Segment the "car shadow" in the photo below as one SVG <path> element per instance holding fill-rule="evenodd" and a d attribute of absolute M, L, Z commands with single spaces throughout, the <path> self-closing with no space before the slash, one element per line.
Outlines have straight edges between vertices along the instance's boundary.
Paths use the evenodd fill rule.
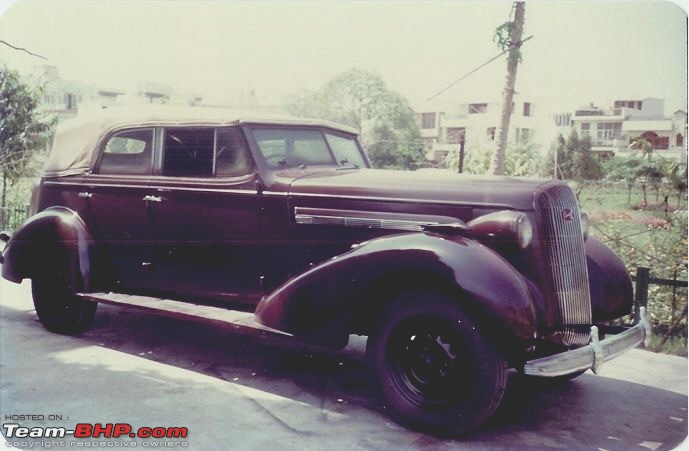
<path fill-rule="evenodd" d="M 271 435 L 276 440 L 312 440 L 307 448 L 316 447 L 331 435 L 347 432 L 359 447 L 381 449 L 392 447 L 439 448 L 458 446 L 464 449 L 542 449 L 546 448 L 619 450 L 642 449 L 674 449 L 687 435 L 687 397 L 673 392 L 635 383 L 586 374 L 573 381 L 563 383 L 525 378 L 511 372 L 505 398 L 496 414 L 480 429 L 456 439 L 444 439 L 406 430 L 391 423 L 368 380 L 365 362 L 365 338 L 353 336 L 349 346 L 340 352 L 317 348 L 259 332 L 245 332 L 158 316 L 143 312 L 100 305 L 93 326 L 78 337 L 62 337 L 43 330 L 30 309 L 1 308 L 2 320 L 17 327 L 13 349 L 19 349 L 35 340 L 44 343 L 46 333 L 51 339 L 48 345 L 31 347 L 32 358 L 55 362 L 57 356 L 62 356 L 57 364 L 79 368 L 79 377 L 104 378 L 104 372 L 116 372 L 119 379 L 140 375 L 157 381 L 156 388 L 175 397 L 194 396 L 193 385 L 218 399 L 234 400 L 227 384 L 251 401 L 245 412 L 256 411 L 278 424 L 281 432 Z M 71 351 L 92 346 L 165 365 L 159 369 L 149 366 L 126 370 L 104 360 L 69 358 Z M 9 355 L 8 346 L 3 342 L 3 366 L 22 357 Z M 178 369 L 206 377 L 181 381 Z M 305 414 L 298 418 L 286 401 L 295 401 Z M 257 428 L 246 417 L 248 428 Z M 3 381 L 3 391 L 11 391 Z"/>

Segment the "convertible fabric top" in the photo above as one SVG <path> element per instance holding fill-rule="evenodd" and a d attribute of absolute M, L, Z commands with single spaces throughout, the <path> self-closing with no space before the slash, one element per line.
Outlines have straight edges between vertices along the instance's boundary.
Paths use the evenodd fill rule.
<path fill-rule="evenodd" d="M 194 125 L 205 126 L 219 126 L 244 123 L 252 124 L 321 126 L 353 134 L 359 134 L 355 129 L 328 121 L 307 119 L 288 116 L 259 114 L 255 112 L 216 108 L 158 105 L 133 105 L 110 107 L 91 114 L 78 116 L 59 125 L 56 132 L 51 150 L 44 167 L 44 176 L 51 177 L 73 175 L 90 171 L 95 162 L 96 152 L 104 135 L 116 129 L 133 127 Z"/>

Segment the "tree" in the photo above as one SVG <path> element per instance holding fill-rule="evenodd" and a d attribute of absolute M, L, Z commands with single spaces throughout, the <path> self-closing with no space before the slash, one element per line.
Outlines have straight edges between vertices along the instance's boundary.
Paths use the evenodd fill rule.
<path fill-rule="evenodd" d="M 654 159 L 654 147 L 652 142 L 645 137 L 641 136 L 632 139 L 629 149 L 641 154 L 639 161 L 639 167 L 637 171 L 637 175 L 641 183 L 643 198 L 643 207 L 648 207 L 647 196 L 647 187 L 649 184 L 656 190 L 656 201 L 658 203 L 660 187 L 662 180 L 664 171 L 662 167 L 662 162 L 660 163 Z"/>
<path fill-rule="evenodd" d="M 631 196 L 639 168 L 639 161 L 631 158 L 625 158 L 615 157 L 605 163 L 603 170 L 608 180 L 625 182 L 628 190 L 628 197 L 627 204 L 631 204 Z"/>
<path fill-rule="evenodd" d="M 577 182 L 577 197 L 587 182 L 587 181 L 600 179 L 605 175 L 600 164 L 591 151 L 591 142 L 589 136 L 581 140 L 574 130 L 567 139 L 561 135 L 559 135 L 556 142 L 553 147 L 551 152 L 557 152 L 557 171 L 556 178 L 573 180 Z"/>
<path fill-rule="evenodd" d="M 504 175 L 515 176 L 538 176 L 542 171 L 541 166 L 543 159 L 539 151 L 539 146 L 530 137 L 528 138 L 510 142 L 507 145 L 507 153 L 505 161 L 505 170 Z M 464 172 L 472 174 L 487 174 L 491 172 L 491 166 L 495 151 L 494 146 L 480 142 L 474 138 L 474 139 L 467 143 L 467 149 L 464 168 Z M 444 163 L 446 166 L 456 172 L 458 165 L 458 156 L 456 152 L 450 152 Z"/>
<path fill-rule="evenodd" d="M 363 144 L 367 147 L 369 155 L 375 167 L 386 168 L 414 168 L 419 163 L 425 160 L 419 128 L 414 118 L 414 113 L 404 98 L 387 87 L 380 76 L 372 72 L 354 68 L 333 78 L 318 90 L 302 92 L 287 108 L 292 114 L 329 120 L 352 126 L 360 131 Z"/>
<path fill-rule="evenodd" d="M 35 89 L 24 83 L 17 72 L 1 67 L 0 72 L 0 173 L 2 177 L 2 196 L 0 200 L 0 207 L 6 207 L 8 185 L 13 185 L 22 176 L 26 174 L 35 151 L 44 147 L 50 136 L 53 124 L 43 119 L 38 110 L 38 97 L 40 90 Z"/>
<path fill-rule="evenodd" d="M 688 172 L 686 163 L 677 163 L 673 163 L 668 175 L 672 186 L 677 192 L 677 207 L 678 211 L 681 207 L 682 196 L 687 190 L 688 183 L 687 182 Z"/>
<path fill-rule="evenodd" d="M 495 36 L 499 47 L 503 50 L 509 49 L 507 61 L 507 74 L 505 87 L 503 93 L 501 120 L 496 132 L 497 149 L 495 154 L 494 167 L 494 175 L 503 175 L 505 171 L 505 160 L 507 139 L 512 109 L 518 64 L 521 59 L 522 34 L 524 25 L 525 5 L 523 1 L 514 2 L 514 20 L 505 23 L 496 29 Z"/>
<path fill-rule="evenodd" d="M 635 151 L 635 153 L 640 153 L 642 158 L 645 157 L 650 161 L 653 161 L 654 151 L 653 145 L 651 141 L 642 136 L 638 137 L 632 138 L 631 142 L 628 147 L 631 150 Z"/>

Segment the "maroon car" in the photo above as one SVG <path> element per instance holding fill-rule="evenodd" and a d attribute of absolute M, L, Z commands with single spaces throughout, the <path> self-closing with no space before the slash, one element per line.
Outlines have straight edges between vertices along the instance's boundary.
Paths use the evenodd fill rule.
<path fill-rule="evenodd" d="M 572 378 L 647 340 L 651 324 L 642 308 L 640 324 L 627 328 L 609 326 L 610 321 L 631 313 L 633 285 L 623 263 L 610 249 L 588 234 L 588 223 L 569 187 L 560 181 L 460 175 L 439 171 L 410 172 L 373 170 L 354 130 L 333 123 L 286 117 L 255 117 L 211 108 L 119 107 L 68 122 L 60 128 L 32 201 L 33 216 L 7 242 L 3 255 L 2 277 L 15 282 L 30 278 L 37 315 L 46 328 L 57 333 L 79 333 L 89 325 L 100 302 L 136 307 L 168 314 L 236 326 L 261 328 L 319 346 L 343 348 L 352 334 L 367 335 L 367 361 L 391 416 L 402 424 L 440 434 L 455 435 L 479 426 L 496 410 L 504 394 L 509 367 L 531 376 Z"/>

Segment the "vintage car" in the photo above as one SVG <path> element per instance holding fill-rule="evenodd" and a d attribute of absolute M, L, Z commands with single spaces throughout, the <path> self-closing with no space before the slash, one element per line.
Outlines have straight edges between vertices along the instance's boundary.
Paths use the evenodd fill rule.
<path fill-rule="evenodd" d="M 631 313 L 633 296 L 630 276 L 617 255 L 588 233 L 588 218 L 581 213 L 572 190 L 562 181 L 462 175 L 441 171 L 389 171 L 373 169 L 353 129 L 329 122 L 286 117 L 253 116 L 217 108 L 161 107 L 115 107 L 64 123 L 59 130 L 32 199 L 32 216 L 11 238 L 4 234 L 2 277 L 15 282 L 31 278 L 35 311 L 49 331 L 71 334 L 84 330 L 93 319 L 98 301 L 241 327 L 260 328 L 315 345 L 341 349 L 353 334 L 368 336 L 366 354 L 371 373 L 390 415 L 403 425 L 445 435 L 457 435 L 479 426 L 495 412 L 504 393 L 510 367 L 530 376 L 571 378 L 593 368 L 649 338 L 650 323 L 642 307 L 638 325 L 612 328 L 609 322 Z"/>

